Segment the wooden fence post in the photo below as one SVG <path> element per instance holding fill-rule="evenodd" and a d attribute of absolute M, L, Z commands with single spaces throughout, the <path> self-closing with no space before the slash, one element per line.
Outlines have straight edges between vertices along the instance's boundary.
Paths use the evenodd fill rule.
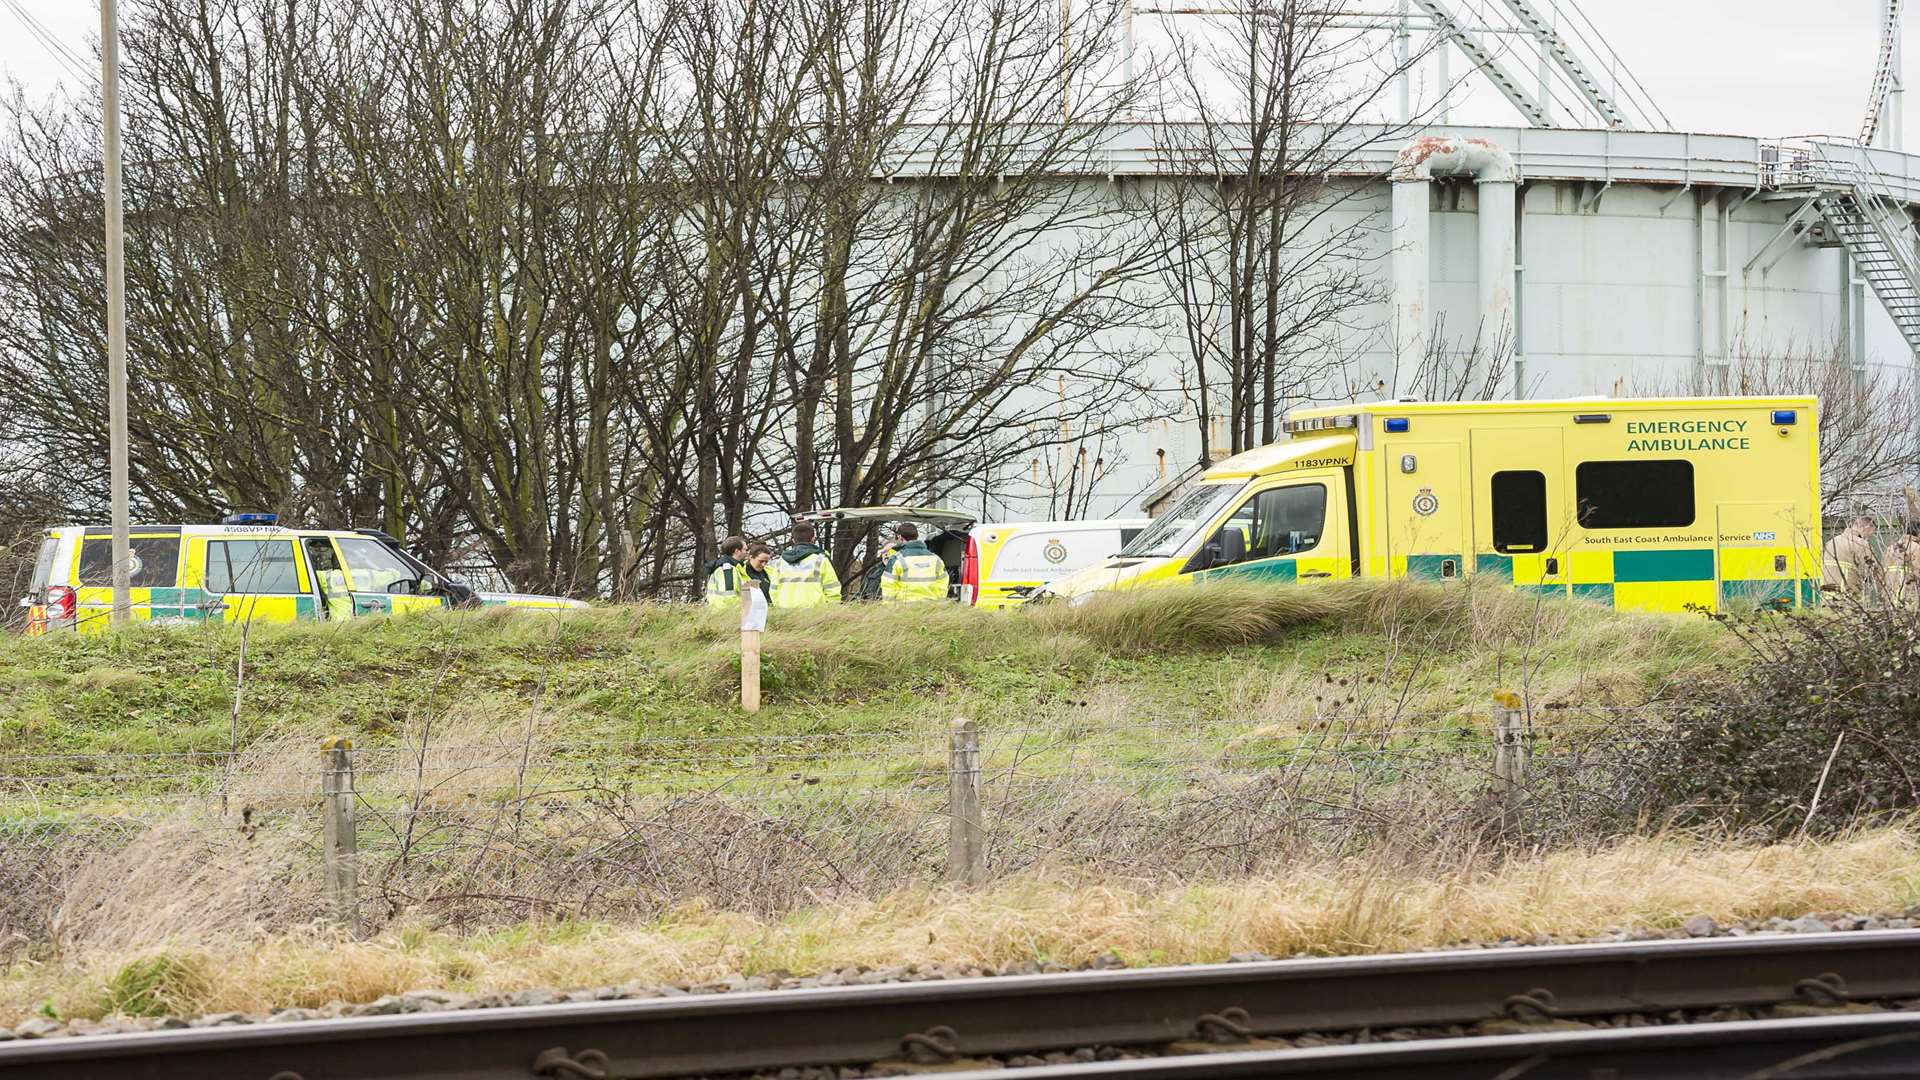
<path fill-rule="evenodd" d="M 954 720 L 951 725 L 948 757 L 950 789 L 949 809 L 950 827 L 948 877 L 951 882 L 974 887 L 984 884 L 986 877 L 986 849 L 980 797 L 981 763 L 978 731 L 973 721 L 964 718 Z"/>
<path fill-rule="evenodd" d="M 358 884 L 356 801 L 350 739 L 335 736 L 324 741 L 322 782 L 324 829 L 324 863 L 327 894 L 336 917 L 352 935 L 358 936 Z"/>
<path fill-rule="evenodd" d="M 765 624 L 768 604 L 754 579 L 746 578 L 740 584 L 741 618 L 741 707 L 744 712 L 757 714 L 761 705 L 761 635 Z"/>
<path fill-rule="evenodd" d="M 1503 806 L 1503 824 L 1510 824 L 1513 807 L 1524 788 L 1531 755 L 1531 744 L 1526 732 L 1521 696 L 1511 691 L 1499 691 L 1494 694 L 1494 730 L 1495 752 L 1494 771 Z"/>

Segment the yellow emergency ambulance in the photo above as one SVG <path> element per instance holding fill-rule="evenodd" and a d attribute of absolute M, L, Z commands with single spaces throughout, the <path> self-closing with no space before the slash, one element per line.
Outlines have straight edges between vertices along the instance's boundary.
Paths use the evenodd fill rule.
<path fill-rule="evenodd" d="M 1295 409 L 1286 420 L 1287 440 L 1234 456 L 1207 470 L 1200 481 L 1117 556 L 1049 584 L 1036 598 L 1078 601 L 1107 590 L 1228 580 L 1291 581 L 1358 577 L 1496 581 L 1532 593 L 1583 599 L 1638 611 L 1719 610 L 1734 603 L 1803 607 L 1815 603 L 1820 580 L 1818 402 L 1809 397 L 1473 402 L 1385 402 Z"/>
<path fill-rule="evenodd" d="M 428 566 L 378 530 L 321 530 L 280 528 L 272 514 L 237 514 L 216 525 L 133 525 L 130 530 L 130 601 L 133 620 L 160 623 L 220 621 L 286 622 L 402 613 L 453 606 L 506 606 L 556 609 L 586 607 L 581 601 L 559 597 L 474 591 Z M 46 529 L 26 595 L 26 633 L 105 630 L 110 623 L 112 548 L 111 528 L 73 525 Z"/>

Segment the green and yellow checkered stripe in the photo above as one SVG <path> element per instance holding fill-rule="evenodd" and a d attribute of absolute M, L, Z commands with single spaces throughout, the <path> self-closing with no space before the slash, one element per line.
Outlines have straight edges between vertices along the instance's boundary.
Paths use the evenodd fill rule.
<path fill-rule="evenodd" d="M 1468 572 L 1463 556 L 1453 553 L 1424 553 L 1392 557 L 1390 560 L 1374 559 L 1371 564 L 1375 575 L 1379 576 L 1383 570 L 1391 570 L 1392 577 L 1434 581 L 1463 579 Z M 1451 563 L 1451 575 L 1447 570 Z"/>
<path fill-rule="evenodd" d="M 317 611 L 313 597 L 306 595 L 212 595 L 202 588 L 133 588 L 129 590 L 130 616 L 135 622 L 198 621 L 216 618 L 226 621 L 287 622 L 316 617 Z M 82 631 L 104 630 L 111 624 L 112 588 L 88 586 L 76 589 L 76 627 Z"/>
<path fill-rule="evenodd" d="M 1570 593 L 1576 598 L 1611 604 L 1618 609 L 1649 611 L 1684 611 L 1694 607 L 1716 610 L 1718 605 L 1714 550 L 1710 548 L 1674 548 L 1643 550 L 1572 551 L 1567 557 Z"/>
<path fill-rule="evenodd" d="M 1776 558 L 1786 556 L 1793 567 L 1789 548 L 1725 548 L 1717 557 L 1713 548 L 1577 551 L 1561 557 L 1560 580 L 1549 580 L 1544 573 L 1546 554 L 1477 554 L 1475 570 L 1523 591 L 1543 595 L 1566 595 L 1627 610 L 1680 612 L 1696 607 L 1717 611 L 1733 603 L 1790 604 L 1812 605 L 1819 581 L 1807 576 L 1782 576 L 1776 569 Z"/>
<path fill-rule="evenodd" d="M 1282 557 L 1259 560 L 1217 570 L 1206 571 L 1196 577 L 1199 581 L 1218 580 L 1238 580 L 1268 582 L 1291 582 L 1299 580 L 1303 574 L 1315 579 L 1334 579 L 1350 577 L 1351 563 L 1338 557 L 1322 556 Z"/>
<path fill-rule="evenodd" d="M 1745 603 L 1758 605 L 1791 606 L 1797 601 L 1802 606 L 1811 606 L 1817 602 L 1819 564 L 1806 553 L 1796 562 L 1793 551 L 1785 547 L 1726 547 L 1720 551 L 1721 606 Z M 1783 573 L 1779 568 L 1783 560 L 1787 570 Z"/>
<path fill-rule="evenodd" d="M 1481 552 L 1476 555 L 1475 575 L 1487 575 L 1511 585 L 1519 592 L 1531 594 L 1563 597 L 1567 595 L 1567 588 L 1564 558 L 1543 553 L 1505 554 Z M 1562 562 L 1557 575 L 1546 574 L 1546 562 L 1549 557 L 1561 558 Z"/>

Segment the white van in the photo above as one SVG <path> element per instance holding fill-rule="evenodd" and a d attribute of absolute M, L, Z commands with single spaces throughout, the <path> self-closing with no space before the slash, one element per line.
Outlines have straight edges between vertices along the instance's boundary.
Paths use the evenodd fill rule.
<path fill-rule="evenodd" d="M 973 565 L 974 603 L 980 607 L 999 608 L 1022 603 L 1042 586 L 1055 579 L 1100 562 L 1116 554 L 1149 525 L 1146 519 L 977 524 L 968 532 Z"/>

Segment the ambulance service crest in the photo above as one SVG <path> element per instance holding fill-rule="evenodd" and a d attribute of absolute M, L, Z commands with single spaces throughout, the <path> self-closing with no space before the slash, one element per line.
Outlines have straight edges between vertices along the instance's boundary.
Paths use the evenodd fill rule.
<path fill-rule="evenodd" d="M 1439 508 L 1439 501 L 1430 488 L 1422 488 L 1412 501 L 1412 507 L 1416 514 L 1425 517 L 1434 515 Z"/>

